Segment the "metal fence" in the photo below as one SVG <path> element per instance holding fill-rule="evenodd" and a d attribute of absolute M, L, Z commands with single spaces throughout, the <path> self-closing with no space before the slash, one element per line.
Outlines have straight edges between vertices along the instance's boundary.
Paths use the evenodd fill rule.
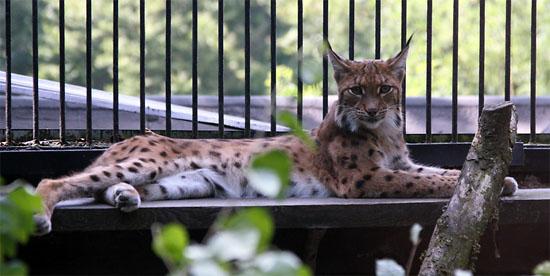
<path fill-rule="evenodd" d="M 12 90 L 11 75 L 12 71 L 11 38 L 12 33 L 10 0 L 5 0 L 5 9 L 6 101 L 6 124 L 5 137 L 8 144 L 12 141 Z M 86 142 L 92 142 L 92 68 L 92 0 L 86 0 Z M 458 98 L 459 0 L 454 0 L 453 6 L 452 105 L 452 123 L 451 142 L 458 142 L 457 120 Z M 32 0 L 33 103 L 33 140 L 38 143 L 40 130 L 39 120 L 38 53 L 38 0 Z M 65 96 L 65 17 L 64 10 L 65 0 L 59 0 L 59 42 L 60 46 L 59 67 L 60 78 L 59 87 L 60 124 L 59 129 L 59 139 L 64 143 L 66 139 Z M 432 142 L 432 86 L 432 26 L 433 0 L 427 0 L 427 45 L 426 90 L 426 123 L 425 142 Z M 223 77 L 224 47 L 224 11 L 224 0 L 218 0 L 218 62 L 218 137 L 224 137 L 224 81 Z M 531 0 L 531 34 L 530 125 L 529 142 L 536 142 L 536 45 L 536 14 L 537 0 Z M 198 69 L 197 0 L 192 1 L 192 137 L 198 137 Z M 276 40 L 277 28 L 276 24 L 277 0 L 271 0 L 270 5 L 271 38 L 270 42 L 271 88 L 270 94 L 271 126 L 270 136 L 276 134 L 277 93 L 276 88 Z M 119 48 L 118 37 L 119 5 L 118 0 L 113 0 L 113 95 L 113 140 L 118 140 L 120 128 L 119 122 L 118 59 Z M 245 95 L 244 137 L 251 137 L 250 116 L 250 29 L 250 0 L 244 0 L 244 31 Z M 166 135 L 172 136 L 171 85 L 171 0 L 166 0 L 165 62 L 166 70 L 166 115 Z M 140 18 L 140 133 L 144 133 L 146 124 L 145 103 L 145 18 L 146 0 L 140 0 L 139 10 Z M 302 68 L 303 22 L 304 9 L 302 0 L 296 0 L 298 14 L 297 23 L 297 111 L 297 117 L 301 121 L 303 113 L 303 83 L 301 77 Z M 480 23 L 479 66 L 479 111 L 484 107 L 485 35 L 485 1 L 481 0 L 479 12 Z M 510 54 L 512 0 L 506 0 L 505 51 L 505 88 L 503 100 L 510 100 Z M 382 0 L 375 0 L 375 58 L 380 58 L 381 31 L 382 25 L 381 10 Z M 349 0 L 349 58 L 354 59 L 355 27 L 355 0 Z M 328 63 L 326 55 L 323 59 L 322 103 L 324 116 L 328 111 Z M 405 45 L 407 37 L 407 0 L 401 0 L 401 48 Z M 329 36 L 329 0 L 323 0 L 323 37 L 326 41 Z M 402 108 L 405 115 L 406 101 L 406 89 L 404 81 L 402 93 Z M 405 133 L 405 119 L 403 129 Z"/>

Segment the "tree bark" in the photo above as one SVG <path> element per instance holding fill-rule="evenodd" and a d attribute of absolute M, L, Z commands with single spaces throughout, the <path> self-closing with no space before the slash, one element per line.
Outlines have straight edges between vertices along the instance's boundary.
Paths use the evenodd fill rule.
<path fill-rule="evenodd" d="M 458 180 L 458 184 L 446 210 L 438 220 L 423 262 L 420 270 L 419 275 L 452 275 L 456 269 L 468 269 L 479 252 L 479 239 L 497 210 L 496 208 L 512 156 L 512 148 L 516 140 L 517 116 L 514 105 L 508 101 L 497 105 L 485 107 L 480 118 L 477 132 L 475 136 Z"/>

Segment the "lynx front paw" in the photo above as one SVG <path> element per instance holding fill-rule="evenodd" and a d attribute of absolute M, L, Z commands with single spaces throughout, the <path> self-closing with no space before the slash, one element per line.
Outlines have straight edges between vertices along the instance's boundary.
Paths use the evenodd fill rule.
<path fill-rule="evenodd" d="M 130 212 L 134 211 L 139 208 L 141 201 L 139 194 L 132 186 L 125 184 L 127 185 L 117 187 L 113 194 L 113 200 L 114 206 L 118 208 L 124 212 Z"/>
<path fill-rule="evenodd" d="M 504 182 L 503 188 L 501 194 L 503 196 L 510 196 L 515 194 L 518 189 L 518 184 L 516 180 L 514 178 L 510 177 L 505 177 Z"/>
<path fill-rule="evenodd" d="M 38 215 L 38 214 L 33 217 L 35 225 L 35 235 L 39 235 L 39 236 L 47 234 L 51 232 L 51 222 L 49 218 L 45 215 Z"/>

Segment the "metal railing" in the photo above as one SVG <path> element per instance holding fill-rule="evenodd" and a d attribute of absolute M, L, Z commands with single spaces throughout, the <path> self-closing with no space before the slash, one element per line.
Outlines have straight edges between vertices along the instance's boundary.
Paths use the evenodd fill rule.
<path fill-rule="evenodd" d="M 4 0 L 5 6 L 6 104 L 6 123 L 5 138 L 8 143 L 12 142 L 12 95 L 11 78 L 12 68 L 11 39 L 12 35 L 11 16 L 11 0 Z M 458 101 L 459 0 L 454 0 L 453 4 L 452 55 L 452 123 L 451 142 L 458 142 L 457 114 Z M 86 140 L 89 144 L 92 140 L 92 14 L 92 0 L 86 0 Z M 33 141 L 40 141 L 38 69 L 38 0 L 32 0 L 33 132 Z M 63 143 L 66 139 L 65 92 L 65 15 L 64 10 L 65 0 L 59 0 L 59 53 L 59 97 L 60 117 L 59 138 Z M 432 142 L 432 28 L 433 0 L 427 0 L 427 15 L 426 106 L 426 123 L 425 142 Z M 276 42 L 276 24 L 277 0 L 270 0 L 270 20 L 271 25 L 270 56 L 271 73 L 270 86 L 271 136 L 276 134 L 277 93 L 276 86 L 277 47 Z M 250 38 L 250 0 L 244 0 L 244 82 L 245 116 L 244 137 L 251 136 L 250 119 L 250 55 L 251 51 Z M 192 137 L 198 137 L 198 22 L 197 0 L 192 1 Z M 224 81 L 223 77 L 224 49 L 224 0 L 218 0 L 218 130 L 218 137 L 224 137 Z M 536 142 L 536 39 L 536 14 L 537 0 L 531 0 L 531 12 L 530 123 L 529 142 Z M 113 0 L 113 137 L 116 142 L 120 130 L 119 119 L 118 33 L 119 7 L 118 0 Z M 171 13 L 171 0 L 166 0 L 165 62 L 166 112 L 166 135 L 172 136 L 171 113 Z M 139 1 L 140 72 L 139 98 L 140 102 L 140 133 L 145 133 L 145 76 L 147 67 L 145 63 L 145 18 L 146 0 Z M 303 20 L 304 9 L 302 0 L 296 0 L 297 10 L 297 72 L 297 116 L 300 121 L 303 115 L 303 81 L 301 77 L 302 70 Z M 481 0 L 479 8 L 479 44 L 479 111 L 484 107 L 485 77 L 485 1 Z M 511 63 L 510 54 L 512 0 L 506 0 L 505 53 L 504 100 L 510 100 L 510 73 Z M 382 20 L 381 15 L 381 0 L 375 0 L 375 58 L 380 58 Z M 354 60 L 355 28 L 355 0 L 349 0 L 349 57 Z M 322 97 L 323 117 L 328 113 L 328 61 L 324 55 L 322 67 Z M 405 45 L 407 37 L 407 0 L 401 0 L 401 48 Z M 322 30 L 323 40 L 329 40 L 329 0 L 323 0 Z M 404 81 L 402 93 L 402 109 L 405 116 L 406 100 L 406 89 Z M 402 125 L 405 133 L 406 119 Z"/>

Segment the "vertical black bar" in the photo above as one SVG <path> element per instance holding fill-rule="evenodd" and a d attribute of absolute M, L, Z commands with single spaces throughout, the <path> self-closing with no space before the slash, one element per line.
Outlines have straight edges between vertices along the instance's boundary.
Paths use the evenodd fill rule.
<path fill-rule="evenodd" d="M 86 143 L 89 145 L 92 141 L 92 59 L 92 0 L 87 0 L 86 5 L 86 120 L 87 124 L 86 131 Z"/>
<path fill-rule="evenodd" d="M 5 50 L 6 58 L 6 100 L 5 104 L 6 124 L 6 143 L 10 144 L 12 139 L 11 134 L 12 123 L 11 104 L 12 106 L 11 99 L 11 44 L 11 4 L 10 0 L 5 0 L 5 36 L 6 46 Z"/>
<path fill-rule="evenodd" d="M 303 119 L 303 90 L 302 69 L 302 65 L 303 53 L 302 49 L 303 45 L 303 0 L 297 0 L 298 4 L 298 23 L 297 52 L 298 58 L 297 56 L 298 61 L 297 68 L 297 109 L 297 116 L 300 123 Z"/>
<path fill-rule="evenodd" d="M 478 90 L 479 95 L 478 112 L 478 117 L 481 116 L 482 111 L 484 106 L 484 94 L 485 90 L 484 89 L 485 57 L 485 0 L 480 0 L 480 29 L 479 60 L 479 86 Z"/>
<path fill-rule="evenodd" d="M 376 0 L 375 11 L 375 59 L 380 59 L 381 51 L 381 0 Z"/>
<path fill-rule="evenodd" d="M 271 54 L 271 100 L 271 136 L 275 136 L 276 132 L 276 65 L 277 61 L 276 54 L 276 0 L 271 0 L 270 22 L 271 22 Z"/>
<path fill-rule="evenodd" d="M 59 0 L 59 34 L 60 52 L 59 63 L 60 85 L 60 93 L 59 97 L 60 113 L 60 134 L 59 132 L 60 143 L 65 144 L 66 142 L 66 132 L 65 109 L 65 0 Z"/>
<path fill-rule="evenodd" d="M 406 0 L 402 0 L 401 19 L 401 50 L 405 47 L 407 39 L 407 2 Z M 406 75 L 403 79 L 402 86 L 402 110 L 403 122 L 402 120 L 403 134 L 405 137 L 406 133 Z"/>
<path fill-rule="evenodd" d="M 325 117 L 328 112 L 328 60 L 326 55 L 323 55 L 323 118 Z M 323 40 L 325 43 L 328 42 L 328 23 L 329 5 L 328 0 L 323 0 Z"/>
<path fill-rule="evenodd" d="M 140 133 L 143 134 L 145 133 L 145 118 L 146 120 L 145 111 L 145 34 L 145 0 L 140 0 L 140 11 L 139 9 L 140 15 Z"/>
<path fill-rule="evenodd" d="M 459 28 L 458 30 L 459 18 L 459 0 L 454 0 L 453 11 L 453 48 L 452 71 L 452 142 L 458 142 L 457 119 L 458 95 L 458 40 L 458 36 Z"/>
<path fill-rule="evenodd" d="M 119 103 L 119 90 L 118 83 L 119 85 L 118 68 L 118 54 L 119 46 L 118 39 L 119 41 L 118 32 L 118 0 L 114 0 L 113 3 L 113 142 L 117 142 L 119 139 Z"/>
<path fill-rule="evenodd" d="M 432 90 L 432 24 L 433 4 L 433 0 L 427 0 L 427 48 L 426 71 L 426 142 L 431 144 L 432 140 L 432 131 L 431 114 L 432 102 L 431 104 L 432 96 L 431 94 Z"/>
<path fill-rule="evenodd" d="M 197 139 L 198 135 L 198 74 L 197 70 L 198 62 L 198 43 L 197 45 L 198 37 L 198 21 L 197 4 L 197 0 L 193 0 L 192 5 L 192 137 Z"/>
<path fill-rule="evenodd" d="M 166 21 L 165 46 L 165 100 L 165 104 L 166 112 L 165 116 L 166 124 L 166 136 L 171 137 L 171 0 L 166 0 Z"/>
<path fill-rule="evenodd" d="M 530 143 L 536 143 L 536 58 L 537 54 L 536 39 L 536 23 L 537 17 L 536 13 L 537 9 L 537 0 L 532 0 L 531 13 L 531 55 L 530 92 Z"/>
<path fill-rule="evenodd" d="M 38 70 L 38 13 L 38 0 L 33 0 L 32 5 L 32 51 L 33 55 L 32 59 L 33 73 L 33 139 L 35 143 L 39 143 L 40 138 L 39 135 L 39 103 Z"/>
<path fill-rule="evenodd" d="M 510 95 L 511 89 L 510 85 L 511 67 L 511 15 L 512 4 L 511 0 L 506 0 L 506 21 L 505 25 L 506 29 L 505 34 L 505 101 L 510 101 Z"/>
<path fill-rule="evenodd" d="M 224 25 L 224 15 L 223 17 L 224 9 L 224 0 L 219 0 L 218 3 L 218 126 L 219 132 L 218 136 L 223 139 L 224 133 L 224 79 L 223 77 L 224 73 L 224 30 L 223 32 Z"/>
<path fill-rule="evenodd" d="M 250 0 L 245 0 L 245 23 L 244 21 L 245 29 L 245 43 L 244 47 L 245 69 L 245 132 L 244 130 L 245 137 L 251 137 L 250 126 Z"/>
<path fill-rule="evenodd" d="M 355 24 L 355 0 L 349 0 L 349 59 L 352 60 L 354 59 L 354 44 Z"/>

